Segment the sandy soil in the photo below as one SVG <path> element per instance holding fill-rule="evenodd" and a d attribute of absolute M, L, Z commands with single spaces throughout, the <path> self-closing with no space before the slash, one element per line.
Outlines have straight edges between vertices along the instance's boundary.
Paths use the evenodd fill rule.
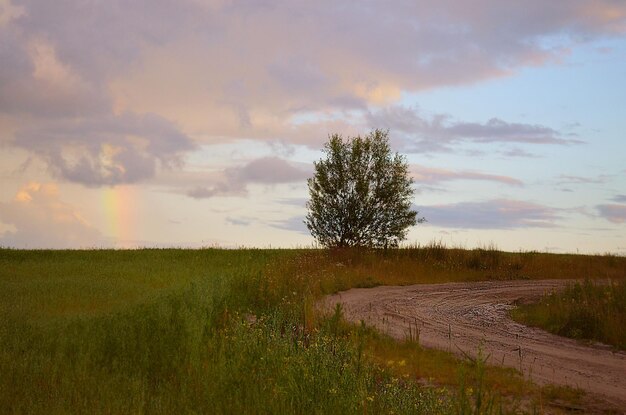
<path fill-rule="evenodd" d="M 398 339 L 405 339 L 419 331 L 419 343 L 426 347 L 448 350 L 459 355 L 476 356 L 481 346 L 484 356 L 489 356 L 487 363 L 514 367 L 539 384 L 550 383 L 578 387 L 603 398 L 619 408 L 626 408 L 626 353 L 612 351 L 609 347 L 601 345 L 588 345 L 516 323 L 509 318 L 507 311 L 514 307 L 513 303 L 532 300 L 549 291 L 561 288 L 568 282 L 563 280 L 537 280 L 533 281 L 498 281 L 402 286 L 384 286 L 366 289 L 353 289 L 325 298 L 325 307 L 332 308 L 337 303 L 342 303 L 345 317 L 351 321 L 363 321 Z"/>

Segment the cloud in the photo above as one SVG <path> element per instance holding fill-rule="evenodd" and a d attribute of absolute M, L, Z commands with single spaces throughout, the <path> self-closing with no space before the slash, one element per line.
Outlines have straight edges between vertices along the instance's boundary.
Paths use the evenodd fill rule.
<path fill-rule="evenodd" d="M 595 177 L 586 177 L 571 175 L 559 175 L 559 183 L 562 184 L 568 183 L 569 184 L 599 184 L 607 182 L 607 180 L 611 177 L 607 175 L 603 175 Z"/>
<path fill-rule="evenodd" d="M 523 186 L 523 182 L 517 179 L 508 176 L 488 174 L 484 173 L 469 171 L 455 171 L 437 168 L 433 168 L 415 165 L 411 167 L 411 172 L 414 180 L 419 184 L 433 184 L 445 181 L 458 180 L 473 180 L 497 182 L 515 186 Z"/>
<path fill-rule="evenodd" d="M 453 145 L 459 143 L 509 143 L 543 145 L 548 144 L 558 145 L 579 144 L 580 140 L 563 138 L 559 132 L 549 127 L 538 125 L 519 123 L 512 123 L 493 118 L 484 123 L 475 123 L 455 121 L 448 114 L 438 114 L 428 117 L 421 115 L 418 108 L 399 105 L 393 105 L 366 113 L 366 124 L 372 128 L 381 128 L 388 129 L 398 134 L 402 146 L 413 152 L 450 151 Z"/>
<path fill-rule="evenodd" d="M 250 219 L 243 218 L 227 217 L 226 222 L 232 225 L 239 226 L 246 226 L 250 225 L 253 221 Z"/>
<path fill-rule="evenodd" d="M 283 198 L 276 200 L 280 203 L 284 205 L 291 206 L 295 206 L 300 208 L 304 208 L 309 199 L 307 198 Z"/>
<path fill-rule="evenodd" d="M 555 227 L 555 221 L 560 218 L 556 209 L 533 203 L 523 201 L 502 199 L 480 202 L 463 202 L 451 204 L 424 206 L 419 208 L 420 214 L 426 217 L 428 224 L 439 227 L 473 229 L 507 229 L 537 227 Z"/>
<path fill-rule="evenodd" d="M 517 67 L 540 64 L 560 58 L 574 41 L 621 33 L 624 26 L 624 8 L 606 0 L 591 8 L 580 2 L 557 1 L 548 10 L 539 2 L 516 4 L 488 1 L 464 7 L 453 1 L 401 3 L 390 4 L 382 1 L 346 5 L 332 1 L 304 2 L 291 5 L 276 1 L 264 2 L 262 7 L 233 1 L 225 6 L 196 11 L 195 20 L 185 13 L 174 13 L 169 20 L 179 19 L 180 26 L 172 41 L 148 51 L 133 66 L 130 82 L 118 84 L 125 90 L 149 89 L 148 83 L 156 82 L 166 74 L 192 75 L 177 85 L 184 89 L 178 93 L 196 95 L 208 91 L 233 112 L 247 113 L 257 111 L 264 106 L 276 113 L 301 109 L 316 110 L 327 107 L 354 109 L 399 99 L 402 90 L 416 91 L 438 86 L 464 84 L 509 74 Z M 201 83 L 203 87 L 193 94 L 194 81 L 200 73 L 212 73 L 212 79 Z M 214 25 L 192 26 L 200 19 L 209 19 Z M 194 71 L 179 62 L 193 62 Z M 140 74 L 147 71 L 150 75 L 141 82 Z"/>
<path fill-rule="evenodd" d="M 176 1 L 156 0 L 86 2 L 33 0 L 11 1 L 0 2 L 0 115 L 19 127 L 17 133 L 0 131 L 2 139 L 45 158 L 55 176 L 91 186 L 133 182 L 151 177 L 159 164 L 166 165 L 193 147 L 182 133 L 208 143 L 245 138 L 288 142 L 318 148 L 328 132 L 354 133 L 369 116 L 380 128 L 386 119 L 394 131 L 406 124 L 405 135 L 413 151 L 449 151 L 453 144 L 467 142 L 478 143 L 565 144 L 578 142 L 546 126 L 514 123 L 494 118 L 483 123 L 460 122 L 443 115 L 429 118 L 407 116 L 399 108 L 370 112 L 372 108 L 396 104 L 404 94 L 443 86 L 464 85 L 513 74 L 521 68 L 557 62 L 575 45 L 624 34 L 626 27 L 626 5 L 612 1 L 554 0 L 548 5 L 539 0 L 521 3 L 488 0 L 470 5 L 451 0 L 436 2 L 342 2 L 323 0 L 314 2 L 187 0 Z M 153 151 L 135 143 L 135 135 L 152 143 L 164 135 L 175 146 L 167 151 Z M 81 129 L 83 140 L 58 138 L 72 129 Z M 160 121 L 145 121 L 157 113 Z M 113 167 L 108 161 L 115 152 Z"/>
<path fill-rule="evenodd" d="M 241 166 L 224 169 L 216 178 L 213 178 L 213 183 L 210 187 L 202 186 L 197 186 L 188 191 L 187 195 L 195 199 L 210 198 L 216 196 L 242 196 L 247 194 L 247 184 L 264 184 L 268 185 L 303 181 L 311 175 L 310 169 L 301 167 L 295 167 L 290 163 L 280 158 L 274 157 L 264 157 L 249 162 Z"/>
<path fill-rule="evenodd" d="M 184 153 L 195 148 L 193 142 L 175 124 L 156 114 L 114 110 L 108 83 L 113 73 L 140 54 L 142 46 L 168 38 L 166 14 L 161 14 L 162 22 L 153 15 L 132 5 L 93 4 L 88 6 L 62 0 L 53 6 L 45 2 L 23 1 L 18 7 L 5 0 L 0 7 L 0 96 L 0 116 L 8 117 L 9 123 L 18 127 L 0 132 L 2 143 L 18 147 L 38 156 L 46 162 L 53 177 L 90 186 L 112 185 L 137 182 L 153 176 L 158 167 L 179 166 Z M 155 9 L 180 13 L 183 8 L 168 6 L 164 2 Z M 115 29 L 108 33 L 101 33 L 107 20 Z M 12 18 L 5 18 L 8 12 Z"/>
<path fill-rule="evenodd" d="M 194 148 L 194 144 L 190 138 L 179 131 L 175 125 L 157 115 L 151 114 L 141 115 L 126 113 L 125 114 L 75 119 L 52 120 L 33 127 L 25 127 L 17 132 L 13 144 L 37 155 L 47 163 L 50 171 L 55 177 L 88 186 L 115 185 L 125 183 L 132 183 L 152 177 L 159 165 L 166 168 L 180 166 L 182 154 Z"/>
<path fill-rule="evenodd" d="M 305 217 L 303 215 L 299 215 L 280 220 L 265 220 L 257 218 L 245 217 L 227 217 L 226 222 L 235 226 L 248 226 L 252 224 L 265 226 L 269 226 L 275 228 L 295 232 L 306 235 L 310 235 L 310 232 L 304 222 Z"/>
<path fill-rule="evenodd" d="M 312 170 L 294 167 L 288 162 L 282 159 L 275 157 L 266 157 L 254 160 L 239 168 L 231 168 L 226 170 L 226 174 L 238 181 L 245 182 L 274 184 L 275 183 L 286 183 L 303 180 L 310 176 Z"/>
<path fill-rule="evenodd" d="M 0 221 L 14 227 L 15 231 L 7 231 L 0 236 L 0 246 L 5 246 L 19 248 L 68 248 L 101 246 L 106 243 L 100 232 L 86 221 L 76 209 L 60 200 L 57 187 L 51 184 L 30 183 L 22 188 L 11 202 L 0 203 Z"/>
<path fill-rule="evenodd" d="M 505 156 L 510 157 L 523 157 L 532 158 L 537 157 L 536 155 L 519 148 L 512 148 L 501 153 Z"/>
<path fill-rule="evenodd" d="M 187 122 L 203 113 L 221 117 L 227 113 L 238 131 L 268 122 L 272 114 L 283 122 L 288 121 L 294 112 L 333 109 L 360 109 L 397 100 L 403 91 L 418 91 L 440 86 L 467 84 L 510 74 L 518 68 L 559 60 L 571 45 L 603 37 L 622 35 L 625 28 L 626 6 L 610 0 L 599 0 L 591 6 L 584 0 L 553 0 L 548 7 L 540 0 L 521 3 L 492 0 L 470 5 L 461 5 L 456 1 L 397 3 L 378 1 L 363 3 L 345 3 L 328 0 L 290 3 L 274 0 L 261 2 L 183 0 L 178 2 L 141 0 L 130 3 L 120 0 L 90 3 L 62 0 L 52 3 L 42 0 L 25 0 L 1 13 L 6 47 L 0 73 L 9 73 L 24 80 L 20 85 L 25 86 L 32 80 L 33 56 L 27 45 L 34 39 L 45 40 L 59 67 L 65 68 L 97 95 L 138 113 L 153 112 L 181 122 L 181 102 L 186 102 Z M 19 65 L 20 71 L 6 71 Z M 34 95 L 23 88 L 24 94 Z"/>
<path fill-rule="evenodd" d="M 44 0 L 22 0 L 18 2 L 23 11 L 22 16 L 12 22 L 13 29 L 26 37 L 36 34 L 47 39 L 56 46 L 58 53 L 65 61 L 92 81 L 99 82 L 106 80 L 106 75 L 129 64 L 140 55 L 143 47 L 165 43 L 180 34 L 183 29 L 178 25 L 183 24 L 213 23 L 207 14 L 200 15 L 194 2 L 184 1 L 174 3 L 164 0 L 150 1 L 146 0 L 129 3 L 122 0 L 112 0 L 105 2 L 83 3 L 70 0 L 60 0 L 52 4 Z"/>
<path fill-rule="evenodd" d="M 484 124 L 463 122 L 451 125 L 445 130 L 455 137 L 466 138 L 478 142 L 511 142 L 531 144 L 578 144 L 583 142 L 579 140 L 569 139 L 563 139 L 557 131 L 551 128 L 539 125 L 526 124 L 520 123 L 509 123 L 493 117 Z"/>
<path fill-rule="evenodd" d="M 620 224 L 626 222 L 626 205 L 620 204 L 604 204 L 596 206 L 600 216 L 613 223 Z"/>
<path fill-rule="evenodd" d="M 306 141 L 304 126 L 297 121 L 300 114 L 307 113 L 323 118 L 329 111 L 343 115 L 348 111 L 364 111 L 370 107 L 396 102 L 403 92 L 412 92 L 442 86 L 466 84 L 511 74 L 519 67 L 539 65 L 561 59 L 571 45 L 603 36 L 620 34 L 624 23 L 623 8 L 606 1 L 591 10 L 583 2 L 552 2 L 549 12 L 538 2 L 521 5 L 492 1 L 474 4 L 472 10 L 453 2 L 402 4 L 383 2 L 344 5 L 325 1 L 303 4 L 293 7 L 270 1 L 260 8 L 232 1 L 226 8 L 212 8 L 220 23 L 211 27 L 213 37 L 203 36 L 201 31 L 180 36 L 165 45 L 150 48 L 113 82 L 113 91 L 120 106 L 142 111 L 164 112 L 167 116 L 208 132 L 214 137 L 247 137 Z M 522 137 L 508 138 L 521 142 L 566 139 L 549 135 L 552 131 L 527 130 Z M 458 125 L 469 133 L 482 125 Z M 495 119 L 487 132 L 512 126 L 495 125 Z M 185 108 L 172 105 L 172 101 L 187 102 Z M 220 43 L 205 41 L 218 35 Z M 501 130 L 497 139 L 502 140 L 506 133 Z M 474 139 L 489 140 L 488 134 Z M 326 129 L 322 123 L 316 131 Z"/>
<path fill-rule="evenodd" d="M 18 116 L 52 117 L 86 115 L 105 111 L 110 107 L 109 99 L 102 89 L 104 85 L 100 82 L 90 82 L 72 66 L 61 60 L 55 46 L 46 37 L 36 34 L 26 37 L 8 29 L 0 27 L 0 78 L 0 113 Z"/>
<path fill-rule="evenodd" d="M 24 11 L 23 7 L 16 6 L 12 4 L 11 0 L 0 0 L 0 27 L 4 26 L 13 20 L 23 15 Z"/>
<path fill-rule="evenodd" d="M 243 196 L 247 195 L 247 189 L 240 183 L 227 183 L 221 183 L 215 184 L 209 187 L 205 186 L 196 186 L 190 189 L 186 193 L 186 195 L 194 199 L 206 199 L 218 196 Z"/>
<path fill-rule="evenodd" d="M 310 235 L 310 232 L 306 226 L 304 222 L 305 216 L 295 216 L 284 220 L 277 221 L 273 221 L 269 222 L 269 225 L 279 229 L 287 230 L 295 232 L 306 235 Z"/>
<path fill-rule="evenodd" d="M 614 202 L 626 203 L 626 194 L 620 194 L 615 196 L 610 200 L 616 201 Z"/>

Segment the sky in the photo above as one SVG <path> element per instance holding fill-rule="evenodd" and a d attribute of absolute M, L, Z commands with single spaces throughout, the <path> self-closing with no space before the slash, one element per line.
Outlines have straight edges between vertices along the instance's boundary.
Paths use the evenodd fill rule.
<path fill-rule="evenodd" d="M 616 0 L 349 1 L 107 0 L 0 0 L 0 246 L 21 248 L 250 247 L 310 247 L 315 243 L 303 223 L 308 195 L 307 182 L 330 134 L 352 137 L 387 128 L 393 150 L 405 155 L 414 181 L 414 207 L 428 221 L 410 229 L 406 243 L 423 245 L 434 241 L 465 248 L 495 246 L 504 250 L 626 254 L 626 1 Z"/>

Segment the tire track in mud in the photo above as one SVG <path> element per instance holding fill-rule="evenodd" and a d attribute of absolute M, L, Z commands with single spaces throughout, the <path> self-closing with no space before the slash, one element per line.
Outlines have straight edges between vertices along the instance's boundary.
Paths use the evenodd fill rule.
<path fill-rule="evenodd" d="M 515 322 L 508 317 L 508 310 L 515 307 L 514 302 L 536 299 L 547 292 L 563 288 L 570 280 L 525 280 L 521 281 L 495 281 L 397 286 L 387 286 L 351 289 L 325 298 L 324 306 L 331 310 L 338 303 L 342 303 L 345 318 L 354 322 L 362 321 L 398 339 L 405 339 L 419 331 L 419 341 L 422 346 L 450 351 L 458 355 L 477 356 L 479 348 L 490 364 L 514 367 L 540 385 L 548 383 L 577 387 L 600 396 L 621 408 L 626 408 L 626 353 L 613 351 L 607 346 L 598 344 L 589 345 L 548 333 L 540 329 L 525 326 Z"/>

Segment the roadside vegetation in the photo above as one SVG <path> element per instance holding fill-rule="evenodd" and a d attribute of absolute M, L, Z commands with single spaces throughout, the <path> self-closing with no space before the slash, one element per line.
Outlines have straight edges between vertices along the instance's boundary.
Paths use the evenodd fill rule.
<path fill-rule="evenodd" d="M 547 294 L 537 303 L 523 305 L 511 311 L 512 318 L 524 324 L 539 327 L 556 334 L 576 339 L 601 342 L 622 350 L 626 350 L 626 280 L 592 281 L 587 279 L 582 282 L 576 282 L 560 292 Z"/>
<path fill-rule="evenodd" d="M 325 316 L 315 306 L 322 295 L 353 287 L 489 279 L 538 278 L 626 277 L 626 257 L 557 255 L 533 253 L 504 253 L 492 248 L 480 250 L 447 249 L 438 243 L 423 247 L 385 251 L 271 250 L 153 250 L 24 251 L 0 249 L 0 413 L 419 413 L 490 413 L 540 409 L 549 402 L 547 390 L 531 385 L 513 370 L 486 366 L 479 361 L 462 362 L 447 353 L 422 349 L 417 338 L 399 343 L 367 327 L 346 324 L 339 311 Z M 565 394 L 549 392 L 557 400 Z"/>

